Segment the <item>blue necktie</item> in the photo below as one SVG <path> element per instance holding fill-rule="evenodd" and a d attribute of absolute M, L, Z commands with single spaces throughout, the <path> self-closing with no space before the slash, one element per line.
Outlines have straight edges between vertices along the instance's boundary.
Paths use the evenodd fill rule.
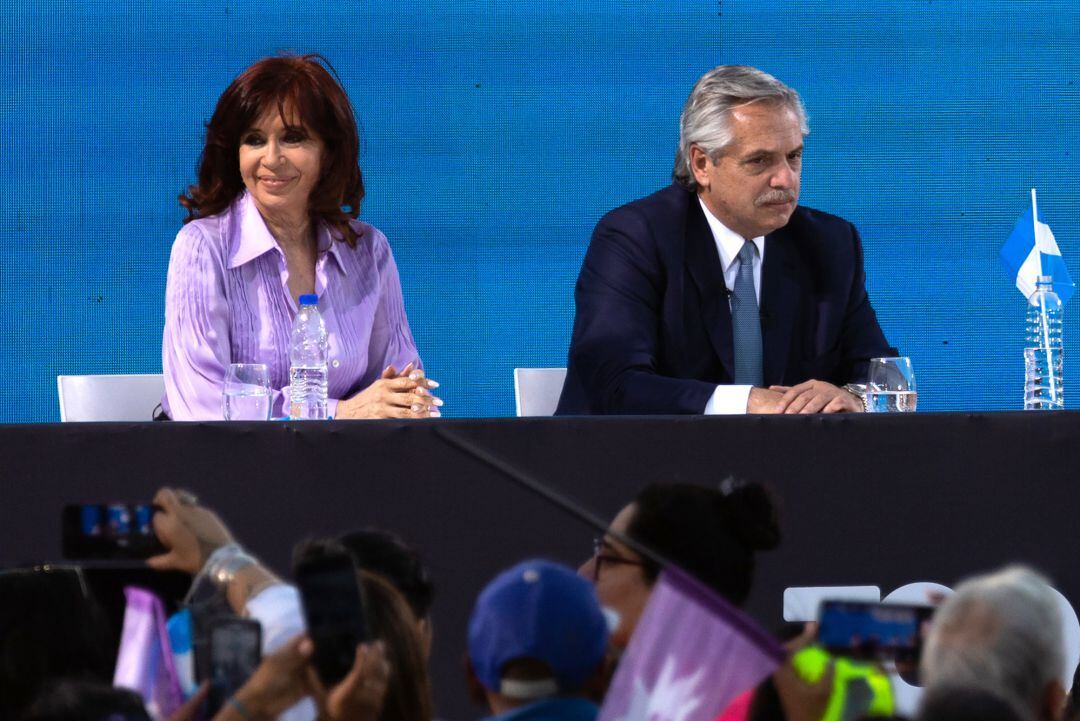
<path fill-rule="evenodd" d="M 753 265 L 757 249 L 753 241 L 746 241 L 738 254 L 740 264 L 734 287 L 731 305 L 735 364 L 734 383 L 738 385 L 763 386 L 762 346 L 760 315 L 755 291 Z"/>

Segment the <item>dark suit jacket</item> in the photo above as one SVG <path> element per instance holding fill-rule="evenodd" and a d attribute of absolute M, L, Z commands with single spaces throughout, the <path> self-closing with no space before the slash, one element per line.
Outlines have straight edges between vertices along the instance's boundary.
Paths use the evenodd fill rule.
<path fill-rule="evenodd" d="M 734 369 L 732 331 L 728 295 L 716 243 L 695 194 L 674 185 L 608 213 L 596 226 L 576 287 L 576 313 L 566 379 L 556 414 L 697 414 L 703 411 L 717 384 L 732 384 Z M 766 236 L 760 295 L 762 317 L 765 385 L 793 385 L 813 378 L 839 385 L 864 380 L 869 358 L 888 355 L 890 350 L 865 291 L 861 243 L 855 227 L 841 218 L 799 206 L 786 226 Z"/>

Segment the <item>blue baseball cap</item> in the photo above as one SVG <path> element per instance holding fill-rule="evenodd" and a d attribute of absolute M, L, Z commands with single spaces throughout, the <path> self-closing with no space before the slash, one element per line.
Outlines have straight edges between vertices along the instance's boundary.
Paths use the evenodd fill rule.
<path fill-rule="evenodd" d="M 533 559 L 519 564 L 500 574 L 484 588 L 477 600 L 470 619 L 468 633 L 469 656 L 478 679 L 488 689 L 510 696 L 524 697 L 513 683 L 503 683 L 502 670 L 508 662 L 523 659 L 540 660 L 552 670 L 558 687 L 549 694 L 532 694 L 537 696 L 578 690 L 596 672 L 604 658 L 608 634 L 607 626 L 592 585 L 566 566 L 545 560 Z"/>

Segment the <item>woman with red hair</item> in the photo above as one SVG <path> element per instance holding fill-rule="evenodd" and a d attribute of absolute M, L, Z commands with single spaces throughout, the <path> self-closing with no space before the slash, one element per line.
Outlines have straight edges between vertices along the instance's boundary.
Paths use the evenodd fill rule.
<path fill-rule="evenodd" d="M 166 393 L 161 406 L 175 420 L 220 420 L 223 383 L 229 363 L 265 363 L 274 393 L 272 415 L 283 415 L 284 389 L 288 386 L 290 334 L 300 295 L 316 293 L 328 333 L 328 414 L 337 418 L 416 418 L 437 416 L 442 402 L 429 392 L 439 384 L 425 378 L 406 317 L 397 269 L 385 235 L 357 218 L 364 192 L 358 160 L 359 140 L 353 109 L 344 91 L 317 55 L 271 57 L 258 61 L 237 77 L 221 96 L 209 124 L 196 182 L 179 200 L 189 214 L 173 245 L 168 272 L 163 358 Z"/>

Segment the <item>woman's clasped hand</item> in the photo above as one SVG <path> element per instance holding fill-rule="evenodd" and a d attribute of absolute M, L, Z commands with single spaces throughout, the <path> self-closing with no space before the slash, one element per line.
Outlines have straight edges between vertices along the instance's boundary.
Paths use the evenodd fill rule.
<path fill-rule="evenodd" d="M 440 409 L 445 403 L 433 394 L 432 390 L 439 387 L 439 383 L 426 377 L 423 370 L 414 368 L 414 363 L 410 363 L 399 372 L 391 365 L 384 370 L 378 380 L 351 398 L 339 402 L 337 419 L 382 418 L 417 418 L 440 417 Z"/>

